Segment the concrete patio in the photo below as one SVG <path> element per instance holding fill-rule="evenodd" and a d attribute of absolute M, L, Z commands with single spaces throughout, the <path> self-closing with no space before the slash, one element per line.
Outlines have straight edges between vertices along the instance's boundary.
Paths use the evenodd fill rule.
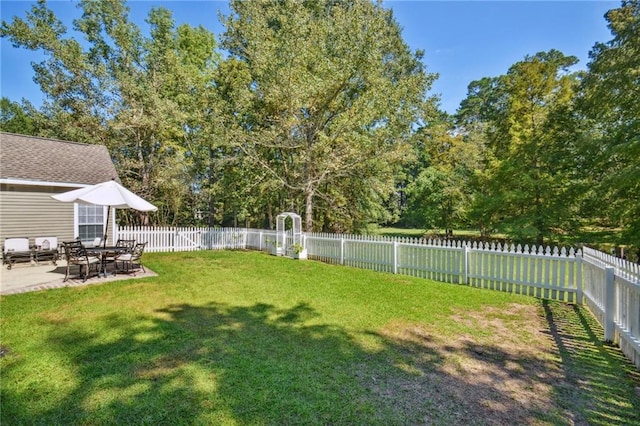
<path fill-rule="evenodd" d="M 103 275 L 97 276 L 92 276 L 85 282 L 80 278 L 77 277 L 78 267 L 72 267 L 69 280 L 63 282 L 66 269 L 66 260 L 59 260 L 55 266 L 50 262 L 38 264 L 18 263 L 13 266 L 11 270 L 8 270 L 6 265 L 2 265 L 0 272 L 0 295 L 6 295 L 65 287 L 74 287 L 88 285 L 101 284 L 112 281 L 157 276 L 157 274 L 145 267 L 146 273 L 142 269 L 136 270 L 135 274 L 122 273 L 114 275 L 109 268 L 106 279 Z"/>

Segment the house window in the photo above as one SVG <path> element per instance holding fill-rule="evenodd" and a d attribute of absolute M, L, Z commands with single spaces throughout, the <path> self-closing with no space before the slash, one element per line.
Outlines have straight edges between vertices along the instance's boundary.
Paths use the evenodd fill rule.
<path fill-rule="evenodd" d="M 80 239 L 84 242 L 91 242 L 98 237 L 103 237 L 104 233 L 104 207 L 95 205 L 86 205 L 80 204 L 78 207 L 78 227 Z"/>

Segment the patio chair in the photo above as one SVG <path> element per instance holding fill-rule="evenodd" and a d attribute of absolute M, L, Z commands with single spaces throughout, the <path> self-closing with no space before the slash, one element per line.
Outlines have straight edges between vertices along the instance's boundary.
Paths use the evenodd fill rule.
<path fill-rule="evenodd" d="M 92 268 L 99 274 L 100 272 L 101 260 L 97 257 L 88 255 L 86 249 L 81 242 L 76 240 L 77 241 L 63 242 L 65 254 L 67 262 L 66 273 L 63 282 L 68 280 L 70 268 L 73 265 L 79 265 L 79 276 L 83 277 L 83 282 L 86 282 Z M 84 274 L 82 269 L 86 270 Z"/>
<path fill-rule="evenodd" d="M 146 271 L 142 263 L 142 257 L 145 247 L 147 243 L 137 243 L 131 252 L 120 254 L 115 257 L 116 268 L 119 272 L 121 270 L 117 268 L 118 262 L 122 262 L 122 266 L 123 270 L 127 273 L 135 271 L 136 264 L 138 268 L 142 268 L 143 272 L 146 273 Z"/>
<path fill-rule="evenodd" d="M 116 243 L 115 247 L 120 248 L 126 248 L 128 252 L 132 252 L 136 244 L 136 240 L 134 239 L 118 239 Z"/>
<path fill-rule="evenodd" d="M 41 261 L 52 261 L 53 265 L 57 265 L 57 261 L 59 256 L 58 246 L 58 242 L 57 237 L 36 237 L 34 247 L 35 245 L 34 255 L 36 263 L 38 263 Z"/>
<path fill-rule="evenodd" d="M 115 247 L 120 250 L 113 254 L 109 254 L 104 260 L 105 272 L 108 264 L 115 264 L 116 259 L 118 255 L 130 254 L 133 250 L 135 245 L 135 239 L 118 239 L 116 243 Z M 114 269 L 114 273 L 116 272 Z"/>
<path fill-rule="evenodd" d="M 11 270 L 13 265 L 17 262 L 32 262 L 33 254 L 29 243 L 29 239 L 25 237 L 23 238 L 6 238 L 3 247 L 3 264 L 8 264 L 7 269 Z"/>

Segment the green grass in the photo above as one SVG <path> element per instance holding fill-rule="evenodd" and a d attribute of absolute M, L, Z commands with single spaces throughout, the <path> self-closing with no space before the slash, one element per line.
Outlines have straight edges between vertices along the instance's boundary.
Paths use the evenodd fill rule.
<path fill-rule="evenodd" d="M 505 420 L 539 424 L 612 423 L 640 424 L 640 379 L 635 369 L 613 348 L 600 344 L 601 329 L 582 308 L 501 293 L 307 261 L 295 261 L 253 252 L 196 252 L 146 255 L 146 263 L 159 277 L 0 297 L 2 352 L 0 424 L 226 424 L 230 425 L 335 424 L 498 423 Z M 500 386 L 499 374 L 520 380 L 524 391 L 541 387 L 547 390 L 552 406 L 532 406 L 515 401 L 514 396 Z M 479 363 L 496 376 L 493 382 L 480 381 L 468 368 Z M 510 351 L 510 347 L 542 347 L 546 350 L 532 354 Z M 539 324 L 531 329 L 520 311 L 533 312 Z M 500 404 L 504 408 L 481 405 L 487 400 Z M 501 336 L 517 336 L 506 346 Z M 545 375 L 530 374 L 534 365 Z"/>
<path fill-rule="evenodd" d="M 400 237 L 421 238 L 427 236 L 444 235 L 445 230 L 441 229 L 433 229 L 427 230 L 419 228 L 378 227 L 374 225 L 370 225 L 367 230 L 367 233 L 371 235 L 377 235 L 391 237 Z M 457 239 L 472 238 L 476 239 L 480 237 L 480 232 L 475 230 L 459 230 L 457 229 L 453 231 L 453 236 Z M 505 238 L 505 235 L 501 234 L 493 234 L 492 237 L 499 238 Z"/>
<path fill-rule="evenodd" d="M 544 245 L 566 245 L 575 247 L 583 245 L 587 245 L 608 253 L 615 247 L 624 247 L 631 250 L 630 256 L 634 255 L 633 249 L 637 249 L 637 247 L 624 244 L 622 238 L 621 229 L 602 227 L 587 225 L 583 225 L 579 230 L 563 236 L 556 236 L 553 241 L 547 241 Z M 427 236 L 444 235 L 444 229 L 435 229 L 427 230 L 416 228 L 380 227 L 372 223 L 367 229 L 367 233 L 371 235 L 377 235 L 391 237 L 402 237 L 421 238 L 426 235 Z M 476 240 L 480 238 L 480 232 L 476 230 L 471 230 L 455 229 L 452 236 L 456 239 L 466 239 Z M 501 240 L 510 240 L 505 234 L 493 233 L 490 237 Z"/>
<path fill-rule="evenodd" d="M 568 235 L 563 239 L 563 243 L 574 245 L 585 244 L 598 249 L 609 254 L 612 248 L 621 246 L 629 247 L 622 242 L 622 230 L 618 228 L 610 228 L 585 225 L 580 228 L 579 230 Z"/>
<path fill-rule="evenodd" d="M 385 227 L 379 227 L 372 225 L 367 229 L 367 234 L 376 235 L 390 237 L 399 237 L 422 238 L 427 231 L 423 229 L 417 228 L 407 228 Z"/>

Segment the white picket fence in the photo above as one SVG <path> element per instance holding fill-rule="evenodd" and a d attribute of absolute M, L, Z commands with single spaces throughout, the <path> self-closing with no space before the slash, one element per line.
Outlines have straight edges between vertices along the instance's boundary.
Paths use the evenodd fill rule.
<path fill-rule="evenodd" d="M 116 239 L 134 239 L 139 242 L 146 242 L 145 252 L 164 252 L 207 250 L 224 249 L 243 249 L 248 245 L 246 228 L 207 228 L 185 227 L 118 227 Z"/>
<path fill-rule="evenodd" d="M 365 236 L 350 236 L 331 234 L 313 234 L 305 234 L 305 243 L 310 257 L 321 261 L 448 282 L 569 302 L 581 303 L 581 253 L 565 249 L 522 246 L 503 246 L 492 244 L 470 243 L 404 238 L 385 238 Z"/>
<path fill-rule="evenodd" d="M 585 302 L 604 328 L 604 340 L 618 343 L 624 353 L 640 370 L 640 265 L 585 247 L 584 252 L 584 290 Z"/>
<path fill-rule="evenodd" d="M 318 233 L 305 233 L 302 238 L 309 258 L 329 263 L 405 275 L 571 303 L 586 304 L 605 328 L 605 340 L 618 342 L 626 355 L 640 368 L 640 266 L 588 248 L 583 251 L 556 247 L 500 245 L 405 238 L 394 238 Z M 146 242 L 148 252 L 237 249 L 250 249 L 290 254 L 291 235 L 285 237 L 285 247 L 277 247 L 276 231 L 242 228 L 141 228 L 119 227 L 117 237 Z"/>

